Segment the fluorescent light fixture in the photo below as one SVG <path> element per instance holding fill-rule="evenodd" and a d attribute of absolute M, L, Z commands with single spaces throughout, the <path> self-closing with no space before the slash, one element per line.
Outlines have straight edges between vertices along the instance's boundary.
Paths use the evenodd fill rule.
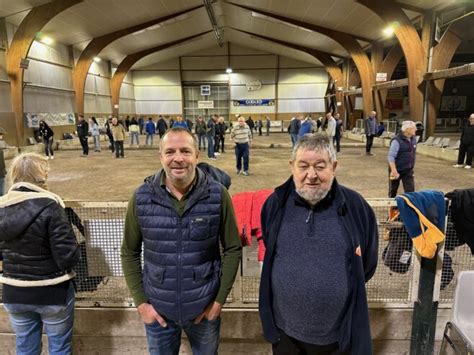
<path fill-rule="evenodd" d="M 228 67 L 226 70 L 226 72 L 227 74 L 231 74 L 233 72 L 232 68 Z"/>
<path fill-rule="evenodd" d="M 97 63 L 101 62 L 101 58 L 97 57 L 95 57 L 94 56 L 93 61 Z"/>
<path fill-rule="evenodd" d="M 54 43 L 54 41 L 51 37 L 45 36 L 44 36 L 39 40 L 43 43 L 47 45 L 50 45 Z"/>

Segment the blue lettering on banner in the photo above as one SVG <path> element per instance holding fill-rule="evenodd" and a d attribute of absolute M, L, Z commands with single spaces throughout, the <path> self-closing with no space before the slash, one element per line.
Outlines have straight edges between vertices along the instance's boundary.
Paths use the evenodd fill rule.
<path fill-rule="evenodd" d="M 275 102 L 273 99 L 244 99 L 242 100 L 234 100 L 233 103 L 234 106 L 274 106 Z"/>

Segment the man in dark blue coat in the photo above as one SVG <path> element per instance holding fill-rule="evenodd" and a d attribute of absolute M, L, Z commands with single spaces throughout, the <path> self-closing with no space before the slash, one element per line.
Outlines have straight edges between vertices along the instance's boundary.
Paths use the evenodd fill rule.
<path fill-rule="evenodd" d="M 375 273 L 378 251 L 378 235 L 376 219 L 373 211 L 364 199 L 356 192 L 338 184 L 335 178 L 337 163 L 335 153 L 325 134 L 304 135 L 295 146 L 290 164 L 292 175 L 284 184 L 276 188 L 263 207 L 261 216 L 262 228 L 266 250 L 260 286 L 259 309 L 265 337 L 273 346 L 273 354 L 353 354 L 367 355 L 372 353 L 371 340 L 365 284 Z"/>

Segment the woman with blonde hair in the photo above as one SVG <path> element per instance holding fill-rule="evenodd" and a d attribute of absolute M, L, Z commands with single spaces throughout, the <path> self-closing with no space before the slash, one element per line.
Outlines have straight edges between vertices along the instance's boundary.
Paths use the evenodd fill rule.
<path fill-rule="evenodd" d="M 0 197 L 0 255 L 3 259 L 3 271 L 0 275 L 0 281 L 3 285 L 3 302 L 16 336 L 16 354 L 40 354 L 42 349 L 41 338 L 43 327 L 48 338 L 49 353 L 71 354 L 75 298 L 73 280 L 75 273 L 73 269 L 79 258 L 79 251 L 76 239 L 64 209 L 64 203 L 58 195 L 48 191 L 47 182 L 49 167 L 47 159 L 41 155 L 30 153 L 20 155 L 13 160 L 9 173 L 12 184 L 6 195 Z"/>

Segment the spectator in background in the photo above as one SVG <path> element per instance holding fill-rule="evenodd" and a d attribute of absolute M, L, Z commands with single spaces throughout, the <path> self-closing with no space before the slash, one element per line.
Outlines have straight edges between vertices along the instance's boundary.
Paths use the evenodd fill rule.
<path fill-rule="evenodd" d="M 144 120 L 142 116 L 141 115 L 138 119 L 138 122 L 140 134 L 141 136 L 143 133 L 143 129 L 145 125 L 145 124 Z"/>
<path fill-rule="evenodd" d="M 378 124 L 375 111 L 372 111 L 369 116 L 365 121 L 364 127 L 365 131 L 366 139 L 366 155 L 374 156 L 372 155 L 374 155 L 371 151 L 373 143 L 373 140 L 377 133 L 378 125 Z"/>
<path fill-rule="evenodd" d="M 53 142 L 54 132 L 44 120 L 40 120 L 39 125 L 39 133 L 42 138 L 44 146 L 45 155 L 47 159 L 54 159 L 53 144 Z"/>
<path fill-rule="evenodd" d="M 0 215 L 9 217 L 0 219 L 0 254 L 3 258 L 3 268 L 0 281 L 3 285 L 2 301 L 16 336 L 16 354 L 42 354 L 42 333 L 43 327 L 48 339 L 48 349 L 50 354 L 72 354 L 75 293 L 73 280 L 75 276 L 73 269 L 79 259 L 80 254 L 75 235 L 64 210 L 65 205 L 61 198 L 48 190 L 47 183 L 49 168 L 47 159 L 37 154 L 28 153 L 20 155 L 13 160 L 9 174 L 13 184 L 6 195 L 0 198 Z"/>
<path fill-rule="evenodd" d="M 401 130 L 391 141 L 388 154 L 389 174 L 389 197 L 392 198 L 396 197 L 399 185 L 401 180 L 403 183 L 404 192 L 415 192 L 414 169 L 416 157 L 416 137 L 415 139 L 416 126 L 413 121 L 404 121 L 402 124 Z"/>
<path fill-rule="evenodd" d="M 216 124 L 218 120 L 218 116 L 216 115 L 212 115 L 209 119 L 207 123 L 207 129 L 206 134 L 207 132 L 208 150 L 208 158 L 211 160 L 216 160 L 216 157 L 214 149 L 214 143 L 216 131 Z"/>
<path fill-rule="evenodd" d="M 158 132 L 160 139 L 164 136 L 165 133 L 168 128 L 168 126 L 165 120 L 162 115 L 160 115 L 156 125 L 156 128 Z"/>
<path fill-rule="evenodd" d="M 344 129 L 343 127 L 343 123 L 339 113 L 335 113 L 334 116 L 335 122 L 336 120 L 335 134 L 334 138 L 336 146 L 336 152 L 339 153 L 340 153 L 340 143 Z"/>
<path fill-rule="evenodd" d="M 266 135 L 269 136 L 270 132 L 271 122 L 270 118 L 267 116 L 266 117 L 266 124 L 265 122 L 266 130 Z"/>
<path fill-rule="evenodd" d="M 135 118 L 134 116 L 130 122 L 129 129 L 131 140 L 131 144 L 132 146 L 135 140 L 138 149 L 139 146 L 139 140 L 140 130 L 138 122 Z"/>
<path fill-rule="evenodd" d="M 251 132 L 251 136 L 253 140 L 253 131 L 255 127 L 255 124 L 250 115 L 247 120 L 245 122 L 249 128 Z"/>
<path fill-rule="evenodd" d="M 77 134 L 83 150 L 82 157 L 87 157 L 89 152 L 88 142 L 89 126 L 87 122 L 85 120 L 83 115 L 79 115 L 79 119 L 77 125 Z"/>
<path fill-rule="evenodd" d="M 124 142 L 126 134 L 125 128 L 122 124 L 118 122 L 117 118 L 113 117 L 112 122 L 112 126 L 111 128 L 114 140 L 115 148 L 115 152 L 116 158 L 120 158 L 118 157 L 124 158 Z"/>
<path fill-rule="evenodd" d="M 150 116 L 146 125 L 146 145 L 154 146 L 153 145 L 153 139 L 156 132 L 155 125 L 151 117 Z"/>
<path fill-rule="evenodd" d="M 4 193 L 5 189 L 5 178 L 7 173 L 6 168 L 4 153 L 4 149 L 7 148 L 7 144 L 4 140 L 4 130 L 1 126 L 0 129 L 0 195 L 1 197 Z"/>
<path fill-rule="evenodd" d="M 94 147 L 94 151 L 97 152 L 101 152 L 100 137 L 100 131 L 99 126 L 95 117 L 94 116 L 90 118 L 89 123 L 89 132 L 92 137 L 93 137 Z"/>
<path fill-rule="evenodd" d="M 130 116 L 127 115 L 126 119 L 125 120 L 125 127 L 127 132 L 129 131 L 130 121 Z"/>
<path fill-rule="evenodd" d="M 299 116 L 298 120 L 299 119 L 301 123 L 298 134 L 298 140 L 302 138 L 305 134 L 310 134 L 312 131 L 312 125 L 310 117 L 308 117 L 304 118 L 303 116 Z"/>
<path fill-rule="evenodd" d="M 466 169 L 472 169 L 472 161 L 474 154 L 474 113 L 472 113 L 467 121 L 463 126 L 461 136 L 461 141 L 459 151 L 457 164 L 453 166 L 457 168 L 463 167 L 464 160 L 466 164 L 464 167 Z"/>
<path fill-rule="evenodd" d="M 217 150 L 218 152 L 220 148 L 221 153 L 224 153 L 225 136 L 227 128 L 228 128 L 225 122 L 224 117 L 220 116 L 222 117 L 219 117 L 218 122 L 216 128 L 216 136 L 217 134 L 219 136 L 218 141 L 218 145 Z"/>
<path fill-rule="evenodd" d="M 334 143 L 334 138 L 336 134 L 336 121 L 331 112 L 329 112 L 326 114 L 326 118 L 327 126 L 326 132 L 329 138 L 330 143 L 333 147 Z"/>
<path fill-rule="evenodd" d="M 186 129 L 189 130 L 189 127 L 187 123 L 180 114 L 176 117 L 176 121 L 173 123 L 172 127 L 181 127 Z"/>
<path fill-rule="evenodd" d="M 316 121 L 316 131 L 318 132 L 322 132 L 323 117 L 320 116 Z"/>
<path fill-rule="evenodd" d="M 301 125 L 301 121 L 295 117 L 292 117 L 288 127 L 288 134 L 289 132 L 291 138 L 292 148 L 293 148 L 298 140 L 298 133 Z"/>
<path fill-rule="evenodd" d="M 249 149 L 251 144 L 252 138 L 251 131 L 247 124 L 241 115 L 238 119 L 238 123 L 232 127 L 231 134 L 231 139 L 235 144 L 236 166 L 236 173 L 238 174 L 242 173 L 245 177 L 249 175 Z M 242 159 L 243 161 L 243 173 L 242 170 Z"/>
<path fill-rule="evenodd" d="M 191 133 L 194 125 L 192 120 L 190 119 L 186 119 L 186 121 L 185 121 L 188 127 L 188 129 Z"/>
<path fill-rule="evenodd" d="M 106 133 L 108 137 L 109 141 L 109 149 L 111 150 L 112 154 L 115 152 L 115 147 L 113 135 L 111 128 L 112 122 L 112 117 L 109 117 L 106 122 L 105 125 Z"/>
<path fill-rule="evenodd" d="M 255 124 L 255 131 L 258 131 L 260 137 L 261 135 L 262 137 L 262 131 L 263 123 L 261 119 L 258 119 Z"/>
<path fill-rule="evenodd" d="M 201 146 L 203 150 L 206 150 L 206 133 L 207 129 L 206 124 L 203 119 L 201 115 L 199 115 L 196 122 L 195 128 L 195 132 L 197 136 L 198 140 L 198 149 L 201 150 Z"/>

